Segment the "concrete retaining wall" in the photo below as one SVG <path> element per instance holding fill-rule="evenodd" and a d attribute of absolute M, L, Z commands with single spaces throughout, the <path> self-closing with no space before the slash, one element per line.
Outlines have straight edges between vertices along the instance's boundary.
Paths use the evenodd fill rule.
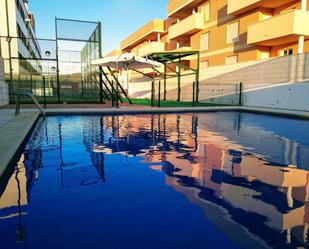
<path fill-rule="evenodd" d="M 227 98 L 227 102 L 231 102 L 231 98 L 235 103 L 237 96 L 237 85 L 242 81 L 245 93 L 244 105 L 278 108 L 283 108 L 301 110 L 308 110 L 308 100 L 305 99 L 303 91 L 308 93 L 308 83 L 304 83 L 309 81 L 309 53 L 274 58 L 256 61 L 207 68 L 200 71 L 200 91 L 199 98 L 201 101 L 208 102 L 219 99 L 221 103 L 225 103 L 224 99 Z M 135 80 L 130 86 L 130 96 L 136 98 L 150 98 L 151 82 L 148 78 L 140 78 Z M 181 77 L 181 101 L 192 101 L 192 83 L 195 79 L 193 75 Z M 177 88 L 177 78 L 167 79 L 167 100 L 176 100 L 178 91 Z M 160 92 L 163 94 L 163 87 Z"/>
<path fill-rule="evenodd" d="M 309 53 L 303 53 L 305 54 L 300 54 L 280 57 L 257 61 L 257 63 L 252 65 L 246 64 L 241 63 L 240 68 L 235 68 L 235 70 L 227 73 L 222 69 L 222 74 L 209 78 L 205 80 L 201 77 L 201 83 L 237 83 L 242 82 L 246 84 L 275 84 L 291 82 L 298 82 L 303 81 L 309 79 Z M 217 71 L 220 67 L 213 69 Z M 212 70 L 212 67 L 208 69 L 208 70 Z M 221 67 L 227 67 L 227 65 Z"/>
<path fill-rule="evenodd" d="M 233 72 L 241 70 L 250 66 L 256 65 L 261 63 L 264 61 L 252 61 L 248 62 L 240 63 L 229 65 L 218 66 L 200 70 L 200 87 L 201 85 L 200 98 L 204 99 L 210 96 L 207 88 L 210 84 L 211 86 L 210 92 L 216 84 L 220 83 L 219 89 L 223 85 L 231 84 L 230 80 L 224 81 L 218 79 L 223 75 L 228 74 L 233 75 Z M 129 93 L 130 97 L 135 98 L 150 98 L 151 86 L 151 79 L 144 77 L 138 77 L 133 79 L 131 83 L 130 82 Z M 192 84 L 195 79 L 195 75 L 186 75 L 181 78 L 181 101 L 192 101 Z M 178 89 L 177 78 L 171 78 L 167 80 L 167 100 L 177 100 Z M 191 71 L 183 72 L 183 74 L 193 73 Z M 163 95 L 163 79 L 162 82 L 162 88 L 161 92 Z M 232 86 L 227 86 L 228 89 Z M 158 89 L 158 86 L 155 87 Z M 205 89 L 205 91 L 202 90 Z"/>
<path fill-rule="evenodd" d="M 2 58 L 0 56 L 0 106 L 8 105 L 9 101 L 8 87 L 4 80 L 4 63 Z"/>
<path fill-rule="evenodd" d="M 309 100 L 308 96 L 309 90 L 309 80 L 308 82 L 289 84 L 276 85 L 268 86 L 262 88 L 249 90 L 244 93 L 244 102 L 243 102 L 245 106 L 263 107 L 272 108 L 279 108 L 293 110 L 298 110 L 309 111 Z"/>

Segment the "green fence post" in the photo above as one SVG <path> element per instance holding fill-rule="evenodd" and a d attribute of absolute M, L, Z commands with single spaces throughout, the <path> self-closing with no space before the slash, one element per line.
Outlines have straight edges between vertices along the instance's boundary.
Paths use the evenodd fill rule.
<path fill-rule="evenodd" d="M 160 100 L 161 102 L 161 81 L 159 81 L 158 95 L 158 107 L 162 106 L 161 105 Z"/>
<path fill-rule="evenodd" d="M 151 90 L 151 105 L 153 108 L 154 104 L 154 80 L 152 81 Z"/>
<path fill-rule="evenodd" d="M 199 79 L 200 75 L 200 52 L 198 52 L 197 55 L 197 65 L 195 77 L 196 77 L 195 82 L 196 80 L 195 85 L 196 83 L 196 89 L 195 93 L 196 95 L 195 102 L 198 103 L 199 103 L 199 99 L 200 85 Z"/>
<path fill-rule="evenodd" d="M 47 106 L 46 103 L 46 85 L 45 76 L 43 76 L 43 85 L 44 93 L 43 91 L 44 96 L 43 94 L 44 100 L 44 106 L 45 110 Z"/>
<path fill-rule="evenodd" d="M 17 95 L 18 98 L 20 91 L 20 86 L 21 82 L 20 73 L 18 76 L 17 87 L 16 85 L 17 91 L 16 89 Z M 20 100 L 19 101 L 20 103 Z"/>
<path fill-rule="evenodd" d="M 239 87 L 239 106 L 242 106 L 242 96 L 243 88 L 243 84 L 244 83 L 240 82 Z"/>
<path fill-rule="evenodd" d="M 102 58 L 102 34 L 101 23 L 99 20 L 98 25 L 98 37 L 99 35 L 98 39 L 99 53 L 99 58 Z M 104 103 L 103 96 L 103 82 L 102 71 L 103 69 L 100 65 L 99 69 L 99 73 L 100 89 L 100 103 Z M 118 104 L 118 101 L 117 102 Z"/>
<path fill-rule="evenodd" d="M 111 81 L 112 87 L 111 91 L 112 93 L 112 97 L 111 95 L 112 103 L 112 107 L 114 107 L 114 95 L 115 97 L 114 88 L 114 81 L 113 80 Z"/>
<path fill-rule="evenodd" d="M 16 116 L 18 116 L 20 112 L 20 98 L 21 97 L 17 96 L 15 101 L 16 101 L 15 117 Z"/>
<path fill-rule="evenodd" d="M 84 80 L 82 80 L 81 83 L 81 96 L 83 99 L 84 95 Z"/>
<path fill-rule="evenodd" d="M 98 31 L 98 38 L 99 54 L 99 58 L 102 58 L 102 25 L 100 21 L 97 23 L 98 27 L 97 25 Z M 100 71 L 101 73 L 101 70 Z"/>
<path fill-rule="evenodd" d="M 60 77 L 59 72 L 60 74 L 59 65 L 59 53 L 58 36 L 58 29 L 57 20 L 58 20 L 56 16 L 55 19 L 55 26 L 56 42 L 56 71 L 57 75 L 56 73 L 57 87 L 57 100 L 59 104 L 61 100 L 60 91 Z"/>
<path fill-rule="evenodd" d="M 103 98 L 103 84 L 102 69 L 103 71 L 102 67 L 99 67 L 99 77 L 100 87 L 99 85 L 100 93 L 100 103 L 104 103 Z"/>
<path fill-rule="evenodd" d="M 177 66 L 178 67 L 177 70 L 177 75 L 178 73 L 177 78 L 178 91 L 177 96 L 177 101 L 180 102 L 181 96 L 181 69 L 179 65 Z M 180 63 L 181 62 L 179 58 L 179 63 L 180 65 Z"/>
<path fill-rule="evenodd" d="M 195 107 L 195 81 L 193 81 L 193 85 L 192 90 L 193 88 L 192 95 L 192 106 Z"/>
<path fill-rule="evenodd" d="M 167 94 L 166 86 L 167 80 L 166 76 L 167 72 L 167 67 L 165 62 L 164 67 L 164 98 L 162 99 L 166 100 L 166 92 Z"/>
<path fill-rule="evenodd" d="M 121 96 L 119 94 L 119 82 L 116 82 L 116 96 L 117 96 Z M 116 107 L 119 108 L 119 98 L 117 97 L 116 102 Z"/>

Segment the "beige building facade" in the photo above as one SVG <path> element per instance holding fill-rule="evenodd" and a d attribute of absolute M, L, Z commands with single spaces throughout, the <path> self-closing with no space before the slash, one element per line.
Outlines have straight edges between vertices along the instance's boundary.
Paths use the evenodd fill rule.
<path fill-rule="evenodd" d="M 41 64 L 27 61 L 28 58 L 41 58 L 41 50 L 37 40 L 36 39 L 34 15 L 30 11 L 28 5 L 28 0 L 2 0 L 0 3 L 0 57 L 3 57 L 4 61 L 6 74 L 9 74 L 11 68 L 13 74 L 21 74 L 30 71 L 37 72 L 41 72 Z"/>
<path fill-rule="evenodd" d="M 234 0 L 169 0 L 167 8 L 167 18 L 163 20 L 153 20 L 143 26 L 121 42 L 120 50 L 124 52 L 132 51 L 140 56 L 146 56 L 153 53 L 168 51 L 200 51 L 201 55 L 200 64 L 202 69 L 207 67 L 244 62 L 300 53 L 309 52 L 309 28 L 303 24 L 309 22 L 309 2 L 305 0 L 284 0 L 280 1 L 264 0 L 248 0 L 244 1 Z M 196 62 L 193 58 L 190 63 L 193 68 Z"/>

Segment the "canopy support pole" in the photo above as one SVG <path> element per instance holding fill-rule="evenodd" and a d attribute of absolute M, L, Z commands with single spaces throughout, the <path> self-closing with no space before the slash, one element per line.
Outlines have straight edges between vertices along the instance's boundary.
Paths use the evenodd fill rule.
<path fill-rule="evenodd" d="M 194 72 L 196 73 L 195 78 L 196 76 L 195 80 L 196 84 L 195 82 L 196 86 L 196 97 L 195 99 L 196 103 L 199 103 L 199 90 L 200 92 L 199 86 L 199 82 L 200 66 L 200 52 L 198 52 L 197 55 L 197 70 Z"/>
<path fill-rule="evenodd" d="M 164 100 L 166 100 L 166 95 L 167 91 L 166 90 L 167 68 L 176 74 L 175 75 L 174 77 L 177 77 L 178 92 L 177 97 L 177 101 L 180 101 L 181 97 L 181 80 L 182 76 L 186 75 L 190 75 L 188 74 L 182 74 L 181 69 L 183 68 L 187 70 L 192 72 L 193 75 L 195 75 L 195 84 L 194 95 L 195 103 L 199 103 L 199 86 L 200 64 L 200 52 L 198 51 L 182 51 L 184 52 L 178 51 L 180 52 L 164 52 L 154 53 L 149 56 L 152 60 L 159 62 L 164 64 Z M 183 58 L 191 56 L 195 56 L 196 55 L 197 56 L 196 67 L 191 67 L 191 65 L 187 65 L 181 62 Z M 176 70 L 170 66 L 169 67 L 168 63 L 173 64 L 177 67 Z M 186 60 L 190 60 L 189 58 Z"/>
<path fill-rule="evenodd" d="M 180 65 L 177 65 L 177 70 L 178 74 L 177 81 L 178 90 L 177 101 L 180 102 L 181 96 L 181 70 L 180 63 L 181 65 L 181 60 L 179 57 L 179 61 L 178 64 Z"/>
<path fill-rule="evenodd" d="M 107 67 L 109 71 L 113 77 L 115 79 L 116 83 L 121 90 L 121 91 L 124 95 L 130 104 L 132 104 L 132 102 L 125 91 L 124 90 L 120 83 L 118 79 L 113 72 L 110 67 Z M 116 94 L 120 97 L 119 99 L 123 104 L 123 102 L 119 93 Z"/>
<path fill-rule="evenodd" d="M 115 96 L 116 92 L 112 83 L 109 79 L 105 72 L 104 71 L 103 69 L 102 72 L 102 73 L 105 78 L 109 84 L 112 90 L 111 90 L 107 87 L 105 83 L 104 84 L 108 90 L 109 94 L 110 94 L 113 101 L 117 99 L 118 97 L 119 99 L 119 96 Z"/>
<path fill-rule="evenodd" d="M 167 76 L 166 78 L 167 74 L 167 67 L 165 62 L 164 65 L 164 98 L 163 96 L 164 101 L 166 101 L 166 97 L 167 89 L 166 90 Z"/>

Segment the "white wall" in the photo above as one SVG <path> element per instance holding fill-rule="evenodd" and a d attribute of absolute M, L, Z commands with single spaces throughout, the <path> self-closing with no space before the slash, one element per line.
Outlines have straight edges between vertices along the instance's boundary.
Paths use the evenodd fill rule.
<path fill-rule="evenodd" d="M 274 108 L 279 108 L 293 110 L 300 110 L 309 111 L 309 99 L 308 95 L 309 91 L 309 80 L 308 82 L 289 84 L 275 85 L 262 88 L 254 90 L 249 90 L 244 93 L 243 105 L 247 106 L 261 107 Z"/>
<path fill-rule="evenodd" d="M 309 53 L 300 54 L 263 60 L 207 68 L 200 71 L 200 90 L 199 99 L 203 102 L 210 102 L 226 104 L 234 104 L 239 102 L 238 97 L 239 83 L 243 81 L 244 93 L 244 105 L 251 106 L 305 110 L 309 111 L 309 97 L 307 97 L 309 90 Z M 151 81 L 146 82 L 144 77 L 141 81 L 136 80 L 130 84 L 130 93 L 131 97 L 140 98 L 150 97 Z M 181 79 L 181 101 L 192 101 L 192 83 L 194 80 L 194 76 L 186 76 Z M 167 80 L 167 100 L 176 100 L 177 96 L 177 78 Z"/>
<path fill-rule="evenodd" d="M 3 60 L 0 56 L 0 106 L 3 106 L 8 104 L 9 103 L 8 92 L 8 87 L 4 80 L 4 69 Z"/>
<path fill-rule="evenodd" d="M 211 67 L 204 69 L 200 69 L 200 84 L 201 90 L 205 86 L 209 86 L 209 82 L 212 85 L 217 83 L 222 84 L 225 88 L 226 80 L 221 80 L 222 75 L 233 75 L 235 71 L 239 71 L 245 68 L 252 66 L 257 65 L 264 61 L 250 61 L 246 62 L 228 65 L 219 66 Z M 150 98 L 151 86 L 151 79 L 138 75 L 138 77 L 133 79 L 131 83 L 130 82 L 129 93 L 130 97 L 135 98 Z M 195 75 L 188 75 L 186 76 L 182 76 L 181 81 L 181 101 L 192 101 L 192 84 L 195 79 Z M 177 98 L 178 89 L 177 78 L 175 77 L 167 80 L 167 99 L 172 100 L 176 100 Z M 203 99 L 209 96 L 201 91 L 200 94 L 200 98 Z M 227 79 L 228 84 L 235 83 Z M 162 95 L 163 93 L 163 80 L 161 80 L 162 88 Z M 192 71 L 188 72 L 183 72 L 184 75 L 193 72 Z M 164 71 L 161 68 L 160 71 Z"/>
<path fill-rule="evenodd" d="M 27 47 L 22 43 L 21 39 L 17 39 L 18 35 L 17 28 L 17 23 L 18 23 L 26 37 L 30 39 L 30 33 L 32 33 L 33 37 L 36 37 L 35 33 L 31 25 L 30 25 L 28 30 L 25 22 L 16 6 L 16 0 L 8 0 L 8 14 L 9 20 L 10 36 L 13 37 L 10 44 L 11 48 L 11 56 L 16 58 L 19 57 L 19 53 L 26 58 L 30 58 L 32 57 L 29 52 Z M 0 0 L 0 36 L 5 37 L 8 35 L 7 25 L 6 4 L 5 0 Z M 1 45 L 1 56 L 7 60 L 8 60 L 9 56 L 9 44 L 4 37 L 0 39 Z M 18 74 L 24 72 L 23 68 L 19 66 L 19 61 L 14 59 L 13 58 L 12 63 L 13 74 Z M 38 58 L 39 56 L 39 51 L 35 48 L 34 41 L 30 40 L 30 46 Z M 23 0 L 18 0 L 23 8 L 22 10 L 24 14 L 27 19 L 28 13 L 24 5 Z M 6 72 L 9 72 L 9 63 L 6 61 L 5 66 Z M 36 65 L 39 66 L 39 61 Z"/>

